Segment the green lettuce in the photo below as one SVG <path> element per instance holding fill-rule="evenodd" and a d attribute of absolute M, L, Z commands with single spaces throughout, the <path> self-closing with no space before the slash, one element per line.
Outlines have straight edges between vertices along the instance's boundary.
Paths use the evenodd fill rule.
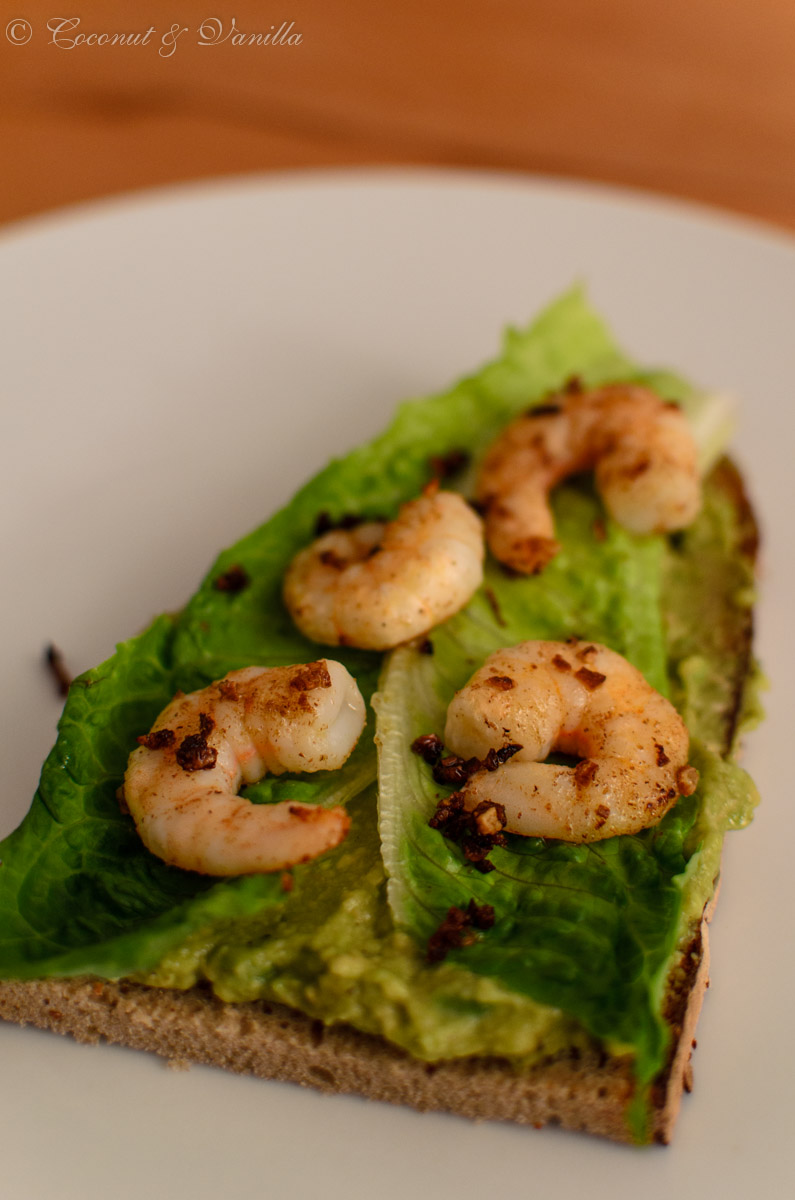
<path fill-rule="evenodd" d="M 468 863 L 462 851 L 427 824 L 442 793 L 425 761 L 410 751 L 414 739 L 427 733 L 443 734 L 447 704 L 486 657 L 500 647 L 531 638 L 559 640 L 574 636 L 609 644 L 632 661 L 661 693 L 669 692 L 667 645 L 659 596 L 667 557 L 663 539 L 634 537 L 608 520 L 600 538 L 581 537 L 604 514 L 593 494 L 564 488 L 556 496 L 556 530 L 565 549 L 539 577 L 516 579 L 489 562 L 484 588 L 465 610 L 431 634 L 432 655 L 407 645 L 389 655 L 377 697 L 381 839 L 393 912 L 419 939 L 428 939 L 452 905 L 465 909 L 470 900 L 495 907 L 494 930 L 450 957 L 539 1002 L 560 1007 L 596 1037 L 633 1048 L 641 1080 L 650 1080 L 661 1066 L 668 1035 L 659 1013 L 659 1000 L 677 935 L 683 873 L 698 843 L 688 839 L 699 812 L 723 793 L 718 789 L 681 800 L 659 825 L 635 837 L 620 837 L 584 846 L 515 837 L 489 855 L 494 873 L 481 874 Z M 693 742 L 691 760 L 704 769 L 711 750 Z"/>

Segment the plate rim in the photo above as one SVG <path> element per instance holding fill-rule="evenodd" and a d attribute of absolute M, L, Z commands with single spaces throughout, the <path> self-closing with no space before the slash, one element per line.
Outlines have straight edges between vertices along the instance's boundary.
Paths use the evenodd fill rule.
<path fill-rule="evenodd" d="M 106 219 L 134 216 L 147 209 L 171 207 L 186 203 L 197 203 L 248 191 L 359 187 L 364 190 L 404 186 L 420 188 L 445 187 L 456 189 L 477 187 L 556 194 L 602 207 L 626 207 L 674 220 L 695 222 L 775 246 L 795 256 L 795 230 L 758 216 L 743 213 L 711 203 L 636 186 L 572 176 L 490 168 L 376 164 L 363 166 L 297 167 L 216 175 L 134 188 L 64 204 L 51 209 L 18 217 L 0 225 L 0 254 L 7 244 L 100 218 Z"/>

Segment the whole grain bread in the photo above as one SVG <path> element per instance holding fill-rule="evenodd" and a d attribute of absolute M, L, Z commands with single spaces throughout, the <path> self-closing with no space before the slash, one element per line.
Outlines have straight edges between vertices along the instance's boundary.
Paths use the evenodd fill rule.
<path fill-rule="evenodd" d="M 635 1088 L 631 1059 L 594 1051 L 554 1057 L 522 1072 L 500 1059 L 463 1059 L 434 1064 L 421 1062 L 383 1040 L 342 1025 L 329 1026 L 283 1006 L 262 1002 L 226 1004 L 202 987 L 183 992 L 152 988 L 133 983 L 82 978 L 0 982 L 0 1018 L 73 1036 L 86 1044 L 105 1041 L 154 1052 L 173 1062 L 206 1064 L 333 1093 L 357 1094 L 369 1099 L 408 1105 L 420 1111 L 445 1111 L 478 1120 L 505 1120 L 538 1127 L 549 1124 L 630 1142 L 631 1138 L 624 1112 Z M 684 1089 L 688 1089 L 693 1035 L 708 978 L 707 918 L 672 973 L 668 991 L 672 1038 L 668 1064 L 653 1086 L 653 1138 L 668 1143 Z"/>

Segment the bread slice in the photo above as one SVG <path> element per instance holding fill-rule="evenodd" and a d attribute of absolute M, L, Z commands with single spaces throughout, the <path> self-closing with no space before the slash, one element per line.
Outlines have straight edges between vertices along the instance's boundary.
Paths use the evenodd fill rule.
<path fill-rule="evenodd" d="M 509 1061 L 493 1058 L 472 1058 L 433 1063 L 421 1062 L 383 1040 L 342 1025 L 329 1025 L 268 1001 L 226 1004 L 203 986 L 183 992 L 154 988 L 123 980 L 116 982 L 83 977 L 0 982 L 0 1018 L 68 1034 L 85 1043 L 105 1041 L 154 1052 L 176 1063 L 195 1062 L 335 1093 L 350 1094 L 410 1106 L 420 1111 L 439 1110 L 475 1119 L 507 1120 L 537 1127 L 549 1124 L 631 1142 L 625 1111 L 635 1089 L 632 1059 L 598 1050 L 575 1050 L 546 1059 L 527 1070 L 517 1070 Z M 652 1086 L 652 1139 L 667 1144 L 678 1114 L 683 1090 L 689 1090 L 694 1033 L 708 979 L 708 923 L 717 897 L 714 893 L 697 926 L 689 931 L 674 957 L 666 988 L 663 1013 L 671 1031 L 667 1062 Z M 724 755 L 732 748 L 741 712 L 743 688 L 751 665 L 751 620 L 749 610 L 737 607 L 734 627 L 711 632 L 731 646 L 735 665 L 733 694 L 724 697 L 721 739 Z M 735 553 L 752 564 L 758 543 L 755 522 L 736 469 L 724 461 L 714 476 L 735 512 Z"/>
<path fill-rule="evenodd" d="M 226 1004 L 201 987 L 178 993 L 123 981 L 116 983 L 82 978 L 0 983 L 0 1018 L 72 1035 L 86 1044 L 106 1041 L 156 1053 L 176 1063 L 194 1062 L 334 1093 L 356 1094 L 369 1099 L 408 1105 L 420 1111 L 439 1110 L 474 1119 L 506 1120 L 537 1127 L 550 1124 L 624 1141 L 632 1141 L 624 1113 L 635 1088 L 631 1060 L 597 1052 L 555 1057 L 521 1073 L 500 1059 L 466 1059 L 430 1064 L 417 1060 L 383 1040 L 341 1025 L 328 1027 L 284 1006 L 262 1002 Z M 672 974 L 667 996 L 673 1035 L 668 1066 L 655 1083 L 653 1129 L 654 1140 L 668 1143 L 684 1089 L 688 1090 L 693 1035 L 707 981 L 708 959 L 706 920 Z"/>

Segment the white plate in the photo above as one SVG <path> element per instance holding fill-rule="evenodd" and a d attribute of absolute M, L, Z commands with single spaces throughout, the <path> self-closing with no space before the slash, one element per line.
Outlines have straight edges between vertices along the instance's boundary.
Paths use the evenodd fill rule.
<path fill-rule="evenodd" d="M 0 306 L 3 347 L 2 504 L 4 574 L 2 604 L 3 833 L 26 811 L 60 708 L 39 663 L 43 645 L 55 640 L 75 671 L 97 662 L 159 610 L 180 606 L 219 548 L 258 523 L 324 462 L 383 427 L 399 398 L 434 390 L 494 354 L 503 324 L 523 321 L 576 279 L 584 280 L 626 346 L 641 360 L 661 362 L 744 397 L 737 449 L 765 524 L 765 564 L 759 647 L 774 683 L 768 722 L 752 740 L 747 759 L 766 801 L 750 831 L 728 839 L 722 896 L 713 933 L 713 981 L 699 1031 L 695 1094 L 685 1101 L 674 1147 L 640 1152 L 558 1132 L 482 1125 L 199 1070 L 175 1075 L 156 1058 L 108 1047 L 86 1048 L 48 1034 L 3 1025 L 0 1115 L 3 1193 L 20 1200 L 157 1196 L 335 1198 L 523 1194 L 591 1199 L 786 1196 L 795 1184 L 791 908 L 795 811 L 787 769 L 792 743 L 791 597 L 795 588 L 791 533 L 795 285 L 795 246 L 785 237 L 715 214 L 608 190 L 484 175 L 366 172 L 274 177 L 164 192 L 21 225 L 0 239 Z"/>

